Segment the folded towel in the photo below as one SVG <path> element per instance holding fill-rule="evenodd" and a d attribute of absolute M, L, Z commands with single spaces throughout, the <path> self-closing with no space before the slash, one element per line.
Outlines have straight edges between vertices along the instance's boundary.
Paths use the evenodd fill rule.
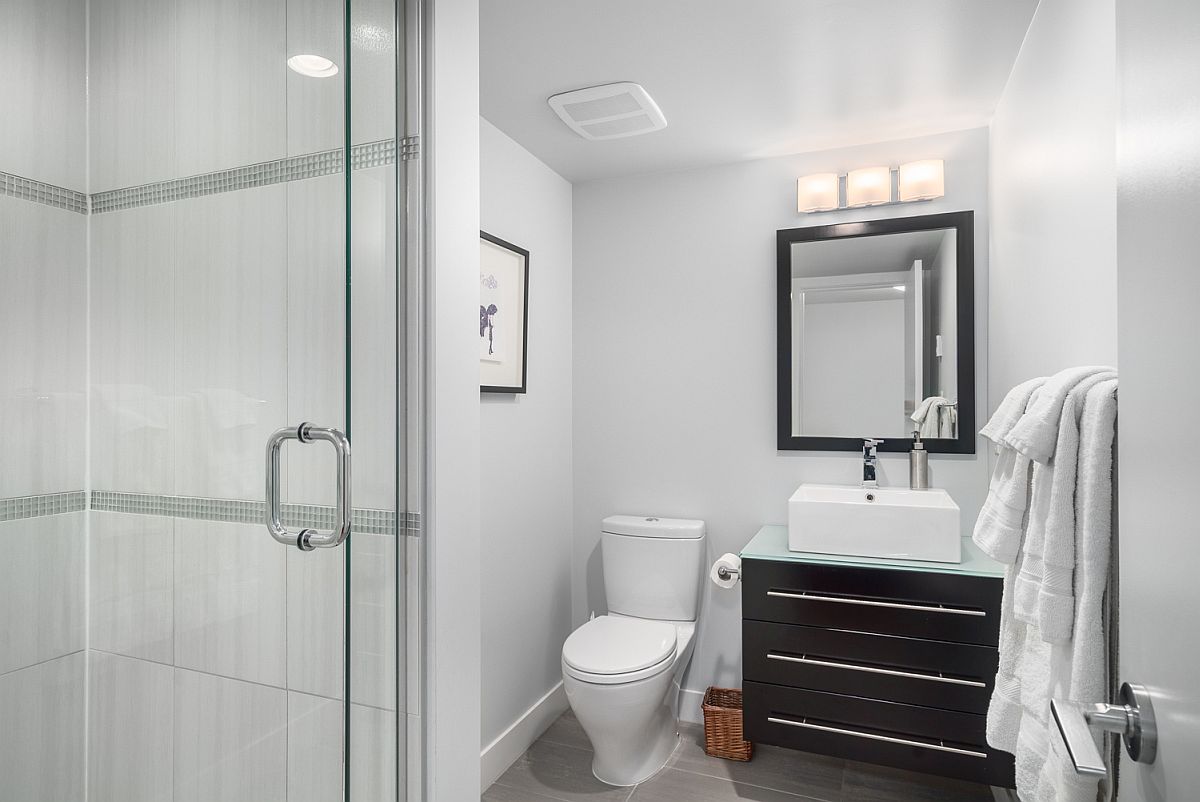
<path fill-rule="evenodd" d="M 1071 568 L 1061 569 L 1065 561 L 1073 562 L 1075 530 L 1075 499 L 1077 464 L 1079 449 L 1079 419 L 1087 392 L 1100 381 L 1115 378 L 1115 371 L 1090 374 L 1082 379 L 1063 397 L 1052 458 L 1048 463 L 1034 462 L 1030 507 L 1023 550 L 1022 567 L 1014 586 L 1014 609 L 1016 617 L 1027 623 L 1041 623 L 1040 602 L 1047 575 L 1046 554 L 1055 554 L 1053 579 L 1057 593 L 1066 584 L 1066 594 L 1070 594 Z M 1042 632 L 1042 637 L 1048 640 L 1062 640 L 1069 637 L 1069 624 L 1065 635 L 1057 631 L 1053 638 Z"/>
<path fill-rule="evenodd" d="M 1032 394 L 1048 380 L 1045 376 L 1023 382 L 1009 391 L 992 417 L 979 433 L 998 446 L 1003 446 L 1005 437 L 1024 414 L 1030 403 Z"/>
<path fill-rule="evenodd" d="M 1054 461 L 1056 473 L 1064 470 L 1068 459 L 1075 462 L 1071 487 L 1064 486 L 1067 497 L 1052 505 L 1056 510 L 1062 505 L 1062 516 L 1047 525 L 1044 554 L 1044 571 L 1038 594 L 1037 609 L 1043 638 L 1049 642 L 1071 640 L 1074 617 L 1074 575 L 1076 563 L 1076 544 L 1081 534 L 1080 525 L 1095 529 L 1097 516 L 1101 518 L 1105 532 L 1111 531 L 1110 513 L 1112 489 L 1111 466 L 1112 432 L 1106 439 L 1090 431 L 1087 440 L 1082 439 L 1082 415 L 1089 415 L 1089 430 L 1094 430 L 1109 406 L 1115 415 L 1116 373 L 1096 374 L 1081 382 L 1068 396 L 1064 405 L 1058 449 Z M 1064 454 L 1062 431 L 1068 431 L 1073 446 Z"/>
<path fill-rule="evenodd" d="M 1094 374 L 1104 372 L 1115 372 L 1112 367 L 1072 367 L 1057 373 L 1044 384 L 1036 399 L 1004 438 L 1004 443 L 1036 462 L 1047 463 L 1053 455 L 1057 439 L 1057 431 L 1063 405 L 1068 394 L 1080 381 Z"/>
<path fill-rule="evenodd" d="M 1025 382 L 1010 390 L 996 412 L 979 433 L 997 445 L 998 458 L 989 487 L 989 492 L 975 525 L 972 538 L 985 554 L 1002 563 L 1012 564 L 1016 559 L 1022 536 L 1029 492 L 1031 460 L 1003 444 L 1004 438 L 1021 417 L 1046 378 L 1038 378 Z"/>

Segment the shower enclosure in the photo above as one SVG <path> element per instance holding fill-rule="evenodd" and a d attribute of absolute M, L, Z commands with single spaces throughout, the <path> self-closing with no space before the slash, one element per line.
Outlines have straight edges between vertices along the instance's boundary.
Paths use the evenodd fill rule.
<path fill-rule="evenodd" d="M 0 0 L 0 308 L 0 800 L 7 802 L 308 802 L 420 799 L 420 486 L 419 195 L 417 56 L 419 3 L 405 0 Z"/>

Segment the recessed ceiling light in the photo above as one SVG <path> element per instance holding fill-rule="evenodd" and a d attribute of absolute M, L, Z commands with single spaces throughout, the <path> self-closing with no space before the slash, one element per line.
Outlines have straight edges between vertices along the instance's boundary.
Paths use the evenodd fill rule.
<path fill-rule="evenodd" d="M 338 66 L 331 60 L 315 54 L 301 54 L 290 57 L 287 61 L 289 68 L 299 74 L 310 77 L 330 77 L 338 73 Z"/>

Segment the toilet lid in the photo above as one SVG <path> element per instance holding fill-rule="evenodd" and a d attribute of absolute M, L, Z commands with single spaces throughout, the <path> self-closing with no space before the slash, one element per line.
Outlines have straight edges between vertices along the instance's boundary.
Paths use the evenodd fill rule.
<path fill-rule="evenodd" d="M 676 645 L 676 627 L 664 622 L 613 616 L 600 616 L 586 623 L 569 636 L 563 646 L 563 660 L 576 670 L 592 674 L 624 674 L 653 666 L 673 655 Z"/>

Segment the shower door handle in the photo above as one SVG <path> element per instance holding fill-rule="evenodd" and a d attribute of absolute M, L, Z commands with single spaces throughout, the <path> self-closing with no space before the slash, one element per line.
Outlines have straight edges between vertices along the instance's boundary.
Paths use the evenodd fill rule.
<path fill-rule="evenodd" d="M 272 537 L 280 543 L 297 546 L 301 551 L 310 551 L 318 547 L 335 547 L 341 544 L 350 533 L 352 521 L 351 490 L 351 459 L 350 444 L 346 435 L 337 429 L 317 427 L 309 423 L 303 423 L 298 426 L 281 428 L 269 437 L 266 449 L 266 526 Z M 320 440 L 332 443 L 336 454 L 336 500 L 333 530 L 329 533 L 307 528 L 294 533 L 287 530 L 281 519 L 280 478 L 280 456 L 283 443 L 289 440 L 296 440 L 305 444 Z"/>

